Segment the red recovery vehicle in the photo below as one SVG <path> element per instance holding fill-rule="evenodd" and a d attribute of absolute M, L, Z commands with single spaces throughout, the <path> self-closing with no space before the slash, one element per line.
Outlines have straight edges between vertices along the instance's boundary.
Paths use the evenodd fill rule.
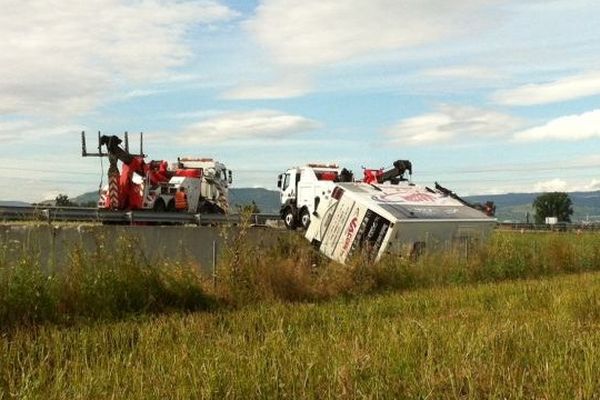
<path fill-rule="evenodd" d="M 108 196 L 105 200 L 104 208 L 119 209 L 142 209 L 148 207 L 144 207 L 144 200 L 142 187 L 143 183 L 135 183 L 133 179 L 135 173 L 142 177 L 146 177 L 150 186 L 155 187 L 168 182 L 170 177 L 167 171 L 168 164 L 165 160 L 145 162 L 143 154 L 133 155 L 123 149 L 119 146 L 123 141 L 116 136 L 112 136 L 102 135 L 100 141 L 100 145 L 106 146 L 109 156 L 110 166 L 108 172 L 109 185 L 108 186 Z M 117 165 L 117 160 L 122 161 L 122 166 L 120 174 Z"/>
<path fill-rule="evenodd" d="M 102 188 L 98 205 L 100 209 L 128 210 L 180 211 L 208 213 L 226 213 L 228 209 L 228 185 L 232 182 L 231 171 L 226 170 L 223 164 L 207 158 L 178 158 L 177 163 L 171 166 L 164 160 L 145 161 L 146 156 L 143 152 L 143 136 L 140 135 L 140 154 L 129 153 L 128 136 L 125 132 L 125 142 L 113 135 L 98 135 L 98 153 L 88 153 L 86 148 L 85 133 L 82 131 L 82 156 L 109 157 L 108 184 Z M 119 160 L 122 164 L 120 172 L 118 167 Z M 102 150 L 106 146 L 106 153 Z"/>
<path fill-rule="evenodd" d="M 407 171 L 410 177 L 412 174 L 412 163 L 407 160 L 398 160 L 393 163 L 393 168 L 386 171 L 384 168 L 374 169 L 363 168 L 363 182 L 371 184 L 374 183 L 380 183 L 389 182 L 396 185 L 398 182 L 408 180 L 403 176 Z"/>

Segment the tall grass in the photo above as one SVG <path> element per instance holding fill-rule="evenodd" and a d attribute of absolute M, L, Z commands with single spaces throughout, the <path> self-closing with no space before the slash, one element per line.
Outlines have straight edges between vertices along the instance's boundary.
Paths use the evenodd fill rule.
<path fill-rule="evenodd" d="M 171 260 L 148 260 L 138 244 L 133 239 L 123 238 L 114 242 L 99 238 L 96 246 L 87 250 L 75 243 L 67 261 L 51 270 L 42 270 L 42 257 L 48 256 L 24 247 L 18 256 L 7 257 L 7 243 L 0 252 L 0 329 L 6 330 L 19 325 L 37 325 L 44 322 L 69 323 L 82 319 L 116 319 L 133 314 L 158 313 L 175 310 L 201 310 L 214 306 L 237 307 L 264 302 L 313 302 L 344 296 L 437 286 L 496 281 L 600 270 L 600 234 L 527 234 L 496 232 L 488 243 L 478 248 L 458 248 L 443 252 L 424 254 L 416 261 L 388 255 L 375 264 L 364 254 L 359 254 L 348 265 L 342 266 L 323 257 L 299 236 L 283 237 L 273 246 L 260 245 L 256 240 L 249 240 L 249 235 L 260 235 L 260 231 L 243 226 L 238 229 L 223 231 L 226 243 L 220 256 L 215 288 L 210 277 L 202 275 L 196 264 Z"/>
<path fill-rule="evenodd" d="M 113 245 L 101 239 L 91 251 L 75 244 L 66 263 L 44 271 L 41 254 L 24 247 L 18 257 L 8 256 L 6 243 L 0 250 L 0 400 L 18 398 L 51 398 L 74 399 L 101 398 L 356 398 L 534 398 L 595 399 L 600 391 L 600 273 L 579 273 L 600 271 L 600 235 L 495 233 L 484 247 L 425 254 L 416 261 L 389 256 L 374 264 L 362 253 L 345 267 L 321 257 L 300 237 L 291 236 L 270 247 L 256 245 L 247 236 L 259 232 L 244 228 L 225 232 L 227 241 L 218 267 L 216 289 L 194 264 L 165 260 L 147 260 L 137 243 L 124 237 Z M 216 306 L 215 312 L 186 313 Z M 526 278 L 562 275 L 569 276 L 517 281 Z"/>
<path fill-rule="evenodd" d="M 311 248 L 303 238 L 295 236 L 282 239 L 276 245 L 267 249 L 255 247 L 245 238 L 249 231 L 241 230 L 230 240 L 219 268 L 219 289 L 216 295 L 232 304 L 243 304 L 269 300 L 290 301 L 314 301 L 333 297 L 391 290 L 401 290 L 442 285 L 497 281 L 528 278 L 575 272 L 600 271 L 600 234 L 574 234 L 554 233 L 542 234 L 528 233 L 496 232 L 486 244 L 474 247 L 456 247 L 443 252 L 425 253 L 416 260 L 391 255 L 385 256 L 377 263 L 373 263 L 367 253 L 359 254 L 345 266 L 329 261 Z"/>
<path fill-rule="evenodd" d="M 488 284 L 440 287 L 369 296 L 358 296 L 319 303 L 262 303 L 223 312 L 170 315 L 66 328 L 51 326 L 40 327 L 36 332 L 20 328 L 8 338 L 0 336 L 0 398 L 97 399 L 101 398 L 138 399 L 239 399 L 262 398 L 315 399 L 331 398 L 352 399 L 598 399 L 600 391 L 600 273 Z"/>
<path fill-rule="evenodd" d="M 131 314 L 154 313 L 175 309 L 180 310 L 192 310 L 208 308 L 212 300 L 204 293 L 204 279 L 196 266 L 177 261 L 157 260 L 149 262 L 140 247 L 132 238 L 122 238 L 109 242 L 105 239 L 99 238 L 93 250 L 86 250 L 80 245 L 74 244 L 65 263 L 48 270 L 42 266 L 42 255 L 32 246 L 22 246 L 16 255 L 8 256 L 8 246 L 4 245 L 0 259 L 0 331 L 19 325 L 33 325 L 43 322 L 68 323 L 73 320 L 88 319 L 112 319 Z"/>

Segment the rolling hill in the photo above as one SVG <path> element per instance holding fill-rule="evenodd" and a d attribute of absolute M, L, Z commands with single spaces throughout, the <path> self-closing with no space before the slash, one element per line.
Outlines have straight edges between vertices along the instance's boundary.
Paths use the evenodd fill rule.
<path fill-rule="evenodd" d="M 7 207 L 27 207 L 31 205 L 31 204 L 26 202 L 20 201 L 0 201 L 0 206 Z"/>
<path fill-rule="evenodd" d="M 533 210 L 531 206 L 534 200 L 540 193 L 509 193 L 507 194 L 470 196 L 464 198 L 471 202 L 478 202 L 493 201 L 496 205 L 496 216 L 499 221 L 506 221 L 525 222 L 528 211 L 530 215 L 530 221 L 533 221 Z M 573 203 L 574 213 L 572 219 L 574 221 L 600 221 L 600 191 L 594 191 L 592 192 L 571 192 L 569 195 Z"/>

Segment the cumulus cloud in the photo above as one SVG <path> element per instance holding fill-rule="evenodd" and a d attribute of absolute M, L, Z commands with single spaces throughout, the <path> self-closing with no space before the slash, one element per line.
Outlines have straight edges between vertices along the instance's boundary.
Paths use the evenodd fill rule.
<path fill-rule="evenodd" d="M 577 115 L 572 115 L 560 117 L 552 120 L 543 125 L 527 129 L 514 134 L 514 139 L 518 141 L 564 140 L 565 141 L 575 141 L 588 139 L 596 137 L 600 137 L 600 109 Z"/>
<path fill-rule="evenodd" d="M 471 32 L 482 20 L 479 11 L 486 5 L 498 3 L 494 0 L 427 1 L 419 0 L 359 0 L 350 2 L 345 0 L 322 1 L 318 0 L 307 0 L 300 2 L 293 0 L 263 0 L 254 17 L 247 24 L 248 28 L 262 45 L 270 52 L 277 62 L 284 64 L 306 66 L 327 64 L 378 51 L 390 50 L 425 44 L 463 32 L 468 28 Z"/>
<path fill-rule="evenodd" d="M 562 179 L 556 178 L 554 179 L 538 182 L 534 184 L 534 192 L 550 192 L 563 191 L 567 191 L 568 187 L 568 183 Z"/>
<path fill-rule="evenodd" d="M 484 13 L 488 5 L 498 4 L 500 0 L 460 0 L 451 2 L 439 0 L 331 0 L 327 1 L 317 0 L 262 0 L 256 10 L 255 15 L 245 22 L 245 27 L 268 55 L 272 62 L 282 75 L 292 70 L 296 76 L 293 81 L 282 81 L 272 84 L 241 87 L 225 95 L 231 98 L 272 98 L 293 97 L 304 94 L 313 88 L 306 84 L 319 68 L 362 57 L 372 57 L 378 54 L 432 43 L 460 35 L 468 31 L 472 32 L 499 19 L 497 11 L 494 20 Z"/>
<path fill-rule="evenodd" d="M 21 138 L 38 139 L 44 137 L 62 135 L 80 131 L 84 129 L 82 126 L 74 125 L 51 124 L 47 122 L 43 123 L 38 121 L 34 122 L 29 120 L 0 120 L 0 138 L 4 142 L 11 142 Z"/>
<path fill-rule="evenodd" d="M 583 186 L 582 191 L 596 191 L 600 190 L 600 180 L 598 179 L 592 179 L 591 181 Z"/>
<path fill-rule="evenodd" d="M 257 110 L 253 111 L 224 113 L 188 126 L 180 136 L 180 141 L 188 143 L 217 143 L 235 140 L 264 139 L 274 139 L 313 130 L 320 126 L 318 122 L 301 116 L 287 114 L 273 110 Z"/>
<path fill-rule="evenodd" d="M 126 82 L 134 84 L 162 76 L 168 68 L 181 65 L 189 53 L 184 41 L 186 30 L 197 24 L 208 24 L 232 18 L 235 14 L 232 10 L 214 1 L 165 2 L 158 0 L 103 0 L 89 1 L 67 0 L 52 2 L 41 0 L 4 0 L 0 17 L 0 114 L 34 115 L 38 114 L 71 115 L 87 111 L 97 105 L 116 87 Z"/>
<path fill-rule="evenodd" d="M 522 121 L 512 116 L 494 111 L 474 107 L 443 105 L 435 112 L 408 118 L 401 121 L 386 131 L 386 135 L 396 142 L 408 145 L 416 145 L 449 142 L 454 140 L 479 139 L 508 135 L 522 125 Z"/>
<path fill-rule="evenodd" d="M 501 104 L 515 106 L 524 106 L 553 103 L 571 100 L 600 94 L 600 71 L 595 71 L 567 77 L 551 82 L 536 84 L 529 84 L 512 89 L 499 91 L 495 93 L 492 97 L 495 101 Z"/>
<path fill-rule="evenodd" d="M 593 179 L 589 181 L 578 180 L 568 182 L 559 178 L 555 178 L 550 180 L 540 181 L 534 184 L 534 192 L 553 192 L 557 191 L 574 192 L 581 192 L 596 191 L 600 190 L 600 179 Z"/>

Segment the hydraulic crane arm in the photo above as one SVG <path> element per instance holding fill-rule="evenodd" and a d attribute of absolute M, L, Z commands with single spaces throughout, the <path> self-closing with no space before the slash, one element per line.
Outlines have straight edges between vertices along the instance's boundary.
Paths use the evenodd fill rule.
<path fill-rule="evenodd" d="M 407 160 L 398 160 L 393 163 L 393 167 L 392 169 L 385 171 L 380 175 L 379 175 L 377 179 L 378 183 L 383 183 L 389 181 L 403 180 L 404 173 L 408 171 L 409 175 L 412 175 L 412 163 Z"/>
<path fill-rule="evenodd" d="M 363 181 L 370 184 L 375 183 L 381 184 L 385 182 L 389 182 L 395 184 L 403 180 L 407 180 L 404 177 L 404 173 L 408 171 L 409 175 L 412 175 L 412 165 L 410 161 L 406 160 L 398 160 L 393 163 L 393 168 L 386 171 L 382 169 L 370 169 L 364 168 L 363 175 Z"/>
<path fill-rule="evenodd" d="M 494 202 L 488 200 L 485 204 L 477 203 L 471 203 L 457 195 L 456 193 L 440 185 L 439 183 L 435 182 L 435 189 L 447 196 L 451 197 L 457 200 L 463 204 L 469 207 L 473 208 L 482 212 L 490 217 L 494 217 L 496 209 Z"/>
<path fill-rule="evenodd" d="M 435 189 L 447 196 L 448 196 L 457 200 L 463 204 L 469 207 L 473 207 L 473 204 L 467 201 L 459 196 L 454 192 L 442 186 L 437 182 L 435 182 Z"/>
<path fill-rule="evenodd" d="M 148 183 L 152 186 L 156 186 L 167 181 L 167 163 L 163 161 L 153 161 L 147 164 L 144 160 L 145 156 L 143 152 L 143 136 L 140 132 L 140 154 L 133 154 L 129 152 L 128 135 L 125 131 L 124 146 L 120 145 L 124 142 L 116 135 L 102 135 L 98 131 L 98 153 L 88 153 L 86 147 L 85 132 L 82 132 L 82 157 L 105 157 L 109 159 L 107 200 L 106 208 L 117 209 L 140 209 L 143 205 L 142 186 L 132 180 L 135 173 L 144 179 L 144 185 Z M 118 166 L 118 161 L 122 162 L 122 167 L 120 172 Z M 106 152 L 103 152 L 103 147 L 106 147 Z"/>
<path fill-rule="evenodd" d="M 103 135 L 100 139 L 100 146 L 105 145 L 108 151 L 108 153 L 114 156 L 125 164 L 129 165 L 134 161 L 134 157 L 128 152 L 119 146 L 123 142 L 119 137 L 112 135 L 114 136 Z"/>
<path fill-rule="evenodd" d="M 144 177 L 147 167 L 142 156 L 134 156 L 120 146 L 122 140 L 116 136 L 104 135 L 100 137 L 100 146 L 106 146 L 110 162 L 110 165 L 108 173 L 109 177 L 109 196 L 118 200 L 111 200 L 112 207 L 117 208 L 132 207 L 139 208 L 140 204 L 142 200 L 139 196 L 137 185 L 133 184 L 132 179 L 134 172 Z M 120 174 L 117 168 L 117 159 L 124 163 Z M 117 184 L 118 179 L 118 189 L 113 188 Z M 111 182 L 113 189 L 111 191 Z"/>

